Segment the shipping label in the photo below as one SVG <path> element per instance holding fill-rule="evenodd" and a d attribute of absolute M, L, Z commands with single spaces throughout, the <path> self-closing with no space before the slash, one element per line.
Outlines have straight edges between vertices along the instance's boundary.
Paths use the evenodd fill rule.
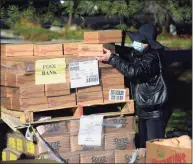
<path fill-rule="evenodd" d="M 98 85 L 99 83 L 99 76 L 98 61 L 96 60 L 88 60 L 90 61 L 73 62 L 69 64 L 70 79 L 71 87 L 72 88 L 86 87 L 87 86 Z"/>

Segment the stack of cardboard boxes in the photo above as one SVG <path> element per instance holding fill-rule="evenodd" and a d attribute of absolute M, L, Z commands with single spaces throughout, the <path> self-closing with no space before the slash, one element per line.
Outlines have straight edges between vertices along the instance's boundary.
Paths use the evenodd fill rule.
<path fill-rule="evenodd" d="M 122 35 L 120 30 L 104 30 L 106 31 L 85 32 L 83 42 L 60 43 L 50 44 L 40 43 L 36 44 L 18 45 L 11 44 L 1 45 L 1 51 L 3 52 L 1 56 L 2 61 L 0 66 L 3 70 L 1 76 L 1 96 L 4 100 L 2 105 L 9 110 L 17 110 L 22 111 L 36 109 L 42 109 L 62 107 L 64 108 L 76 106 L 78 104 L 86 105 L 87 104 L 103 104 L 111 102 L 117 102 L 129 100 L 129 89 L 124 90 L 124 76 L 114 68 L 105 63 L 99 63 L 99 78 L 100 83 L 97 85 L 72 89 L 70 83 L 69 63 L 73 61 L 82 61 L 93 60 L 97 56 L 103 53 L 103 48 L 107 48 L 115 53 L 115 43 L 122 41 Z M 44 140 L 57 152 L 70 163 L 83 163 L 87 162 L 96 163 L 115 163 L 122 162 L 121 156 L 123 151 L 124 152 L 127 163 L 135 149 L 134 137 L 135 139 L 135 120 L 133 116 L 126 116 L 122 117 L 105 118 L 104 122 L 108 124 L 119 124 L 123 125 L 119 128 L 108 127 L 104 126 L 102 130 L 100 146 L 94 146 L 78 145 L 78 137 L 80 120 L 73 120 L 37 126 L 37 129 Z M 35 64 L 37 60 L 53 59 L 56 58 L 66 59 L 66 83 L 35 85 Z M 35 145 L 31 143 L 34 147 L 30 149 L 28 144 L 22 139 L 23 145 L 23 152 L 16 146 L 11 146 L 9 139 L 7 146 L 17 151 L 27 155 L 33 150 L 32 155 L 36 157 L 41 154 L 46 158 L 52 158 L 41 144 Z M 16 135 L 13 140 L 17 140 Z M 4 152 L 8 151 L 6 148 Z"/>
<path fill-rule="evenodd" d="M 21 111 L 36 109 L 42 109 L 62 107 L 66 108 L 75 106 L 78 104 L 89 104 L 106 103 L 121 100 L 129 100 L 129 91 L 127 88 L 125 96 L 114 96 L 113 93 L 121 93 L 120 89 L 124 89 L 124 78 L 122 74 L 107 64 L 99 63 L 100 84 L 95 86 L 83 87 L 75 89 L 71 89 L 70 82 L 70 73 L 68 68 L 68 64 L 73 61 L 80 61 L 93 60 L 98 55 L 102 54 L 104 47 L 109 49 L 113 52 L 115 52 L 115 42 L 121 42 L 122 35 L 120 30 L 104 30 L 106 31 L 85 32 L 84 37 L 84 41 L 80 42 L 52 43 L 21 44 L 5 44 L 1 45 L 1 66 L 2 70 L 1 77 L 1 96 L 4 100 L 3 105 L 6 109 Z M 36 77 L 34 73 L 35 71 L 35 64 L 37 60 L 53 59 L 56 58 L 65 58 L 67 66 L 66 73 L 66 83 L 35 85 Z M 119 89 L 118 91 L 111 91 L 111 89 Z"/>
<path fill-rule="evenodd" d="M 135 118 L 132 116 L 126 116 L 122 117 L 117 117 L 105 118 L 103 121 L 104 125 L 102 130 L 101 139 L 101 145 L 97 146 L 79 145 L 78 142 L 78 136 L 80 123 L 80 119 L 45 125 L 41 125 L 37 127 L 38 132 L 42 135 L 43 139 L 59 153 L 59 155 L 70 163 L 76 162 L 77 163 L 117 163 L 128 162 L 132 156 L 135 151 L 135 145 L 134 141 L 135 135 Z M 52 159 L 51 155 L 45 153 L 47 151 L 42 149 L 41 144 L 38 143 L 39 153 L 43 153 L 43 157 L 47 159 Z M 138 158 L 139 159 L 144 162 L 145 158 L 145 150 L 140 148 L 140 152 Z M 122 125 L 118 128 L 106 126 L 105 125 Z"/>

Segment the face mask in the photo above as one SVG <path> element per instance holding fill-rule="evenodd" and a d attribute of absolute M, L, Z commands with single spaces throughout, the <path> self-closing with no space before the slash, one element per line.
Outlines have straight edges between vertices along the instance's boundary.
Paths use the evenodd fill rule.
<path fill-rule="evenodd" d="M 144 52 L 142 51 L 147 47 L 143 47 L 142 44 L 142 43 L 135 41 L 134 41 L 132 46 L 133 46 L 134 49 L 140 52 Z"/>

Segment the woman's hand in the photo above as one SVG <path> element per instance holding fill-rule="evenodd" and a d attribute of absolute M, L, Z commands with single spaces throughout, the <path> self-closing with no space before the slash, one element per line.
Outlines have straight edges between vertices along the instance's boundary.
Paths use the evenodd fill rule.
<path fill-rule="evenodd" d="M 103 51 L 104 49 L 104 53 L 98 56 L 97 55 L 97 60 L 102 61 L 100 62 L 104 61 L 108 61 L 111 55 L 112 54 L 110 50 L 104 48 Z"/>

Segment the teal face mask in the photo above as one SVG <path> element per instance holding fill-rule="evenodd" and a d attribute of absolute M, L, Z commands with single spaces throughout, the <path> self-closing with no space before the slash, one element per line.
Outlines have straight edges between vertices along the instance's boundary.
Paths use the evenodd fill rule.
<path fill-rule="evenodd" d="M 146 48 L 142 46 L 142 43 L 135 41 L 134 41 L 132 45 L 134 49 L 140 52 L 144 52 L 142 51 Z"/>

